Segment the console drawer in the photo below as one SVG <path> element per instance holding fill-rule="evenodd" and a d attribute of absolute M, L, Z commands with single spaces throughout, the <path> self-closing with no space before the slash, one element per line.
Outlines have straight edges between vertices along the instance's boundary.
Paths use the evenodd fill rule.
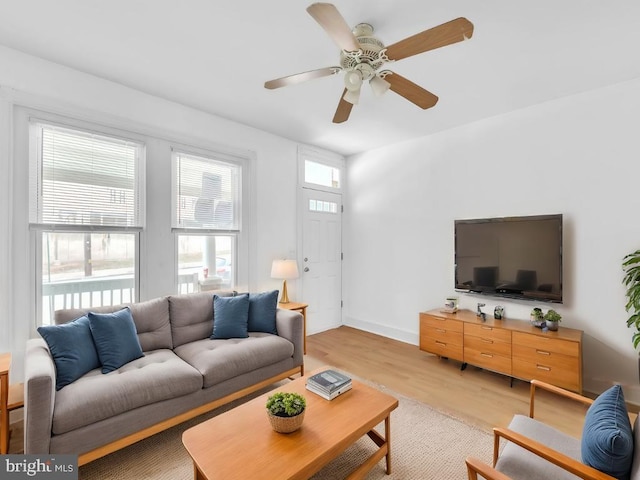
<path fill-rule="evenodd" d="M 452 342 L 440 339 L 421 335 L 420 344 L 420 349 L 439 356 L 461 361 L 463 360 L 463 348 L 461 340 Z"/>
<path fill-rule="evenodd" d="M 542 352 L 552 353 L 556 353 L 574 357 L 580 357 L 580 347 L 578 343 L 566 340 L 550 337 L 519 332 L 513 332 L 513 344 L 536 349 Z"/>
<path fill-rule="evenodd" d="M 464 361 L 469 364 L 504 374 L 511 375 L 511 357 L 500 355 L 484 349 L 479 350 L 479 349 L 469 347 L 465 344 L 464 351 Z"/>
<path fill-rule="evenodd" d="M 511 331 L 502 328 L 498 328 L 486 325 L 465 323 L 464 330 L 465 335 L 471 335 L 496 341 L 511 343 Z"/>
<path fill-rule="evenodd" d="M 549 361 L 533 361 L 529 358 L 521 357 L 517 357 L 514 353 L 513 362 L 513 376 L 526 380 L 538 379 L 576 392 L 581 393 L 579 359 L 575 357 L 570 357 L 558 355 L 554 358 L 549 358 Z M 514 352 L 518 348 L 514 345 Z"/>
<path fill-rule="evenodd" d="M 449 331 L 463 333 L 463 323 L 459 321 L 445 318 L 422 314 L 420 315 L 421 327 L 431 327 L 435 328 L 442 329 Z"/>
<path fill-rule="evenodd" d="M 465 335 L 464 340 L 464 346 L 479 351 L 510 357 L 512 349 L 510 343 L 493 340 L 488 338 Z M 469 362 L 466 358 L 465 361 Z"/>

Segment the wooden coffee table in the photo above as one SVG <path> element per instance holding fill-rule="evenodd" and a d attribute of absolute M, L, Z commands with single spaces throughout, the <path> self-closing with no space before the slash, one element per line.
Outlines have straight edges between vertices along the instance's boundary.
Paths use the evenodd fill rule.
<path fill-rule="evenodd" d="M 195 480 L 234 479 L 307 479 L 318 471 L 364 435 L 368 435 L 379 448 L 350 474 L 349 479 L 363 479 L 368 471 L 386 456 L 386 474 L 391 473 L 390 448 L 390 414 L 398 405 L 397 399 L 353 379 L 353 389 L 332 400 L 328 401 L 305 389 L 306 377 L 301 377 L 287 384 L 187 430 L 183 434 L 182 441 L 194 463 Z M 267 415 L 265 405 L 268 396 L 277 391 L 301 393 L 306 397 L 307 405 L 303 425 L 298 431 L 288 434 L 277 433 L 272 430 Z M 385 430 L 384 437 L 373 428 L 384 420 Z"/>

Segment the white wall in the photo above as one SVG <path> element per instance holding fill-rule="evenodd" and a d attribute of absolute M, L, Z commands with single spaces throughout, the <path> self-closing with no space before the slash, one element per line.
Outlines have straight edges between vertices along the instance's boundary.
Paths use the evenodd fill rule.
<path fill-rule="evenodd" d="M 562 325 L 584 330 L 584 384 L 586 391 L 601 392 L 614 382 L 623 384 L 627 400 L 640 403 L 638 380 L 638 356 L 631 344 L 632 331 L 627 329 L 621 258 L 640 247 L 639 195 L 637 183 L 640 176 L 640 143 L 637 114 L 640 109 L 640 79 L 496 117 L 421 139 L 357 155 L 347 160 L 347 217 L 344 222 L 345 242 L 345 324 L 377 332 L 414 344 L 418 343 L 418 312 L 442 306 L 445 297 L 453 293 L 453 219 L 556 213 L 564 213 L 564 304 L 556 309 L 563 315 Z M 526 319 L 534 304 L 481 297 L 489 313 L 497 303 L 505 306 L 507 317 Z M 474 309 L 479 297 L 461 295 L 461 307 Z"/>
<path fill-rule="evenodd" d="M 148 144 L 147 159 L 147 186 L 148 227 L 142 237 L 141 295 L 143 299 L 169 293 L 173 282 L 173 237 L 170 232 L 170 165 L 167 150 L 170 141 L 203 148 L 222 149 L 249 155 L 253 160 L 253 197 L 254 215 L 249 222 L 252 243 L 248 268 L 250 275 L 246 284 L 241 286 L 256 291 L 280 288 L 280 281 L 269 278 L 273 258 L 281 258 L 296 251 L 296 217 L 297 143 L 227 120 L 148 95 L 132 89 L 0 46 L 0 190 L 0 222 L 13 228 L 0 228 L 0 304 L 4 305 L 0 328 L 0 351 L 10 350 L 14 353 L 13 382 L 22 378 L 24 344 L 34 326 L 33 266 L 33 252 L 30 248 L 27 221 L 28 212 L 24 194 L 28 188 L 24 160 L 12 152 L 21 150 L 19 145 L 13 145 L 14 113 L 22 105 L 96 123 L 105 126 L 137 132 L 154 137 Z M 291 281 L 288 286 L 295 297 L 296 281 Z"/>

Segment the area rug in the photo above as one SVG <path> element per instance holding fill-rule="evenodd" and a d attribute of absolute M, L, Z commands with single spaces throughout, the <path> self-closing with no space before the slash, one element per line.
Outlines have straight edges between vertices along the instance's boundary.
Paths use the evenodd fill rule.
<path fill-rule="evenodd" d="M 375 386 L 399 399 L 399 406 L 391 414 L 392 475 L 386 476 L 385 463 L 382 459 L 367 476 L 368 480 L 423 479 L 467 479 L 465 459 L 469 455 L 473 455 L 490 464 L 492 456 L 493 438 L 489 433 L 440 412 L 423 403 L 403 396 L 381 386 Z M 79 471 L 79 480 L 193 480 L 193 464 L 181 442 L 181 436 L 183 431 L 237 405 L 239 401 L 184 423 L 81 467 Z M 314 476 L 313 480 L 343 479 L 373 451 L 375 446 L 368 437 L 364 437 Z M 380 432 L 384 432 L 383 424 L 378 427 Z"/>

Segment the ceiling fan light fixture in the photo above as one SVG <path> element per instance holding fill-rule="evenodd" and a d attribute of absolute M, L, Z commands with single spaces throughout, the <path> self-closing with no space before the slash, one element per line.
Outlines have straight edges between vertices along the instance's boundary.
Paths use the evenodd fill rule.
<path fill-rule="evenodd" d="M 359 103 L 359 99 L 361 90 L 360 89 L 354 90 L 350 90 L 348 88 L 343 98 L 345 101 L 351 103 L 352 105 L 356 105 Z"/>
<path fill-rule="evenodd" d="M 359 91 L 363 81 L 362 73 L 357 70 L 346 71 L 344 78 L 345 87 L 350 91 Z"/>
<path fill-rule="evenodd" d="M 382 96 L 391 87 L 390 83 L 378 76 L 374 75 L 369 82 L 372 90 L 375 96 L 378 97 Z"/>

